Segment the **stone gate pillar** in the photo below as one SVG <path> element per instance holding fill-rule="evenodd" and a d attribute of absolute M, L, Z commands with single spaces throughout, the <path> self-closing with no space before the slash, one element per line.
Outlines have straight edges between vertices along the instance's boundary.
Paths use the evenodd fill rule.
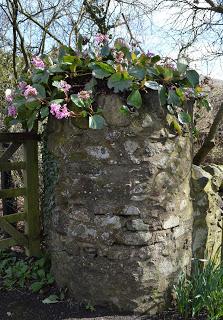
<path fill-rule="evenodd" d="M 81 129 L 76 126 L 74 120 L 62 121 L 51 119 L 48 128 L 47 145 L 50 161 L 45 160 L 45 181 L 52 172 L 52 160 L 57 173 L 53 182 L 51 177 L 45 189 L 45 206 L 48 210 L 45 218 L 48 222 L 49 244 L 52 255 L 52 270 L 58 284 L 69 289 L 70 294 L 79 302 L 89 302 L 93 305 L 105 305 L 122 311 L 155 313 L 162 308 L 171 296 L 172 285 L 177 279 L 179 272 L 190 267 L 191 252 L 192 207 L 190 197 L 190 181 L 192 157 L 191 150 L 191 141 L 189 135 L 177 136 L 165 129 L 166 124 L 165 115 L 159 104 L 158 97 L 154 92 L 144 98 L 144 104 L 137 115 L 124 116 L 119 110 L 123 103 L 119 97 L 113 94 L 99 97 L 98 104 L 103 110 L 107 125 L 103 130 Z"/>

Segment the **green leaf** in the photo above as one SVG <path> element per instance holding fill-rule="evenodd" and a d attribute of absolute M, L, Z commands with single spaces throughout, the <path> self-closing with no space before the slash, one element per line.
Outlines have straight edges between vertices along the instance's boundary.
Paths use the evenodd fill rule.
<path fill-rule="evenodd" d="M 110 89 L 112 89 L 113 88 L 115 93 L 118 93 L 120 91 L 128 90 L 130 87 L 132 83 L 132 82 L 129 78 L 125 77 L 122 73 L 118 72 L 114 74 L 108 79 L 108 83 L 107 84 Z"/>
<path fill-rule="evenodd" d="M 50 295 L 49 297 L 45 298 L 42 302 L 45 304 L 53 304 L 59 302 L 59 297 L 56 295 Z"/>
<path fill-rule="evenodd" d="M 106 45 L 102 47 L 101 50 L 101 55 L 104 57 L 110 56 L 109 55 L 111 51 L 111 50 L 108 45 Z"/>
<path fill-rule="evenodd" d="M 28 131 L 31 131 L 33 128 L 35 122 L 37 118 L 38 112 L 36 109 L 29 118 L 27 122 L 27 125 Z"/>
<path fill-rule="evenodd" d="M 177 63 L 177 70 L 178 70 L 180 74 L 184 74 L 186 72 L 188 65 L 180 62 L 178 60 Z"/>
<path fill-rule="evenodd" d="M 25 107 L 30 110 L 37 110 L 41 107 L 41 103 L 39 101 L 35 100 L 31 101 L 26 102 Z"/>
<path fill-rule="evenodd" d="M 59 73 L 64 73 L 64 70 L 58 65 L 54 65 L 50 67 L 48 68 L 50 69 L 48 69 L 50 73 L 50 74 Z"/>
<path fill-rule="evenodd" d="M 160 103 L 162 107 L 163 106 L 166 105 L 167 101 L 167 92 L 165 87 L 164 86 L 160 86 L 158 91 Z"/>
<path fill-rule="evenodd" d="M 115 69 L 109 64 L 102 62 L 95 62 L 95 65 L 98 66 L 103 70 L 112 74 L 113 73 L 115 72 Z"/>
<path fill-rule="evenodd" d="M 37 90 L 39 95 L 44 98 L 46 97 L 46 92 L 45 87 L 40 84 L 38 84 L 34 83 L 33 86 Z"/>
<path fill-rule="evenodd" d="M 128 70 L 130 75 L 139 80 L 145 79 L 144 78 L 146 74 L 146 71 L 144 67 L 140 66 L 133 66 Z"/>
<path fill-rule="evenodd" d="M 105 124 L 105 120 L 102 116 L 98 115 L 95 114 L 95 115 L 89 117 L 89 128 L 94 129 L 101 129 L 103 128 Z"/>
<path fill-rule="evenodd" d="M 188 70 L 186 73 L 186 77 L 190 84 L 194 87 L 196 87 L 199 83 L 199 74 L 194 70 Z"/>
<path fill-rule="evenodd" d="M 63 46 L 60 47 L 59 52 L 58 60 L 61 61 L 63 61 L 63 57 L 67 55 L 75 55 L 75 54 L 74 50 L 69 47 L 63 45 Z"/>
<path fill-rule="evenodd" d="M 71 100 L 77 107 L 81 108 L 85 108 L 85 104 L 83 100 L 78 98 L 78 97 L 76 94 L 72 94 L 70 98 L 71 98 Z"/>
<path fill-rule="evenodd" d="M 182 130 L 180 125 L 177 120 L 175 116 L 170 114 L 167 114 L 167 118 L 166 116 L 167 121 L 170 126 L 173 125 L 173 127 L 177 132 L 180 136 L 182 134 Z"/>
<path fill-rule="evenodd" d="M 152 77 L 156 76 L 154 77 L 159 76 L 159 74 L 158 70 L 152 67 L 148 67 L 147 70 L 147 72 L 148 76 L 154 78 Z"/>
<path fill-rule="evenodd" d="M 48 103 L 50 104 L 54 104 L 52 103 L 58 104 L 62 104 L 64 101 L 64 99 L 55 99 L 53 100 L 52 100 Z"/>
<path fill-rule="evenodd" d="M 186 124 L 191 123 L 192 120 L 190 115 L 186 112 L 181 112 L 179 113 L 178 114 L 178 119 L 181 124 Z"/>
<path fill-rule="evenodd" d="M 97 80 L 96 79 L 92 77 L 90 81 L 86 83 L 84 89 L 88 91 L 93 91 L 95 86 L 97 85 Z"/>
<path fill-rule="evenodd" d="M 103 79 L 110 76 L 112 74 L 109 72 L 107 72 L 101 69 L 100 67 L 96 66 L 95 65 L 93 72 L 92 70 L 92 74 L 95 78 L 99 79 Z"/>
<path fill-rule="evenodd" d="M 168 68 L 164 68 L 164 74 L 163 72 L 164 78 L 164 80 L 167 81 L 171 80 L 173 77 L 173 70 L 172 70 Z"/>
<path fill-rule="evenodd" d="M 151 62 L 154 64 L 161 60 L 161 57 L 158 55 L 156 55 L 151 58 Z"/>
<path fill-rule="evenodd" d="M 153 90 L 159 90 L 160 84 L 155 81 L 146 81 L 144 85 L 146 87 Z"/>
<path fill-rule="evenodd" d="M 49 107 L 47 106 L 45 106 L 41 108 L 40 111 L 41 119 L 42 119 L 46 118 L 49 114 Z"/>
<path fill-rule="evenodd" d="M 101 79 L 103 79 L 109 76 L 113 73 L 115 72 L 114 68 L 110 65 L 106 63 L 102 62 L 94 62 L 96 63 L 92 63 L 88 66 L 94 71 L 92 71 L 92 75 L 96 78 Z"/>
<path fill-rule="evenodd" d="M 127 104 L 134 107 L 138 109 L 139 108 L 141 107 L 142 103 L 142 98 L 140 93 L 139 90 L 133 90 L 129 96 L 128 96 L 127 100 Z"/>
<path fill-rule="evenodd" d="M 175 90 L 169 90 L 168 97 L 167 102 L 168 100 L 168 103 L 174 106 L 179 106 L 181 103 L 180 99 L 176 93 Z"/>
<path fill-rule="evenodd" d="M 32 292 L 38 292 L 42 289 L 43 285 L 43 283 L 41 282 L 35 282 L 31 284 L 30 288 Z"/>
<path fill-rule="evenodd" d="M 24 96 L 16 96 L 13 101 L 13 104 L 17 107 L 18 107 L 25 104 L 27 100 L 26 100 Z"/>
<path fill-rule="evenodd" d="M 42 83 L 47 84 L 49 79 L 49 74 L 48 70 L 42 70 L 44 71 L 39 70 L 35 70 L 37 71 L 33 74 L 32 81 L 34 83 Z"/>

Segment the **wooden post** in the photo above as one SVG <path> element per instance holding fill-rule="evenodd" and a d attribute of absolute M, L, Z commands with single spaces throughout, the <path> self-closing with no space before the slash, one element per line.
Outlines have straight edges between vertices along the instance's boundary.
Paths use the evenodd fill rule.
<path fill-rule="evenodd" d="M 2 203 L 3 215 L 5 215 L 14 214 L 16 211 L 17 213 L 17 199 L 15 198 L 5 198 L 7 199 L 2 199 Z M 14 188 L 14 184 L 15 186 L 12 175 L 12 172 L 9 170 L 5 171 L 1 171 L 1 188 L 3 189 L 7 189 Z M 9 147 L 9 143 L 2 143 L 3 150 L 8 148 Z M 10 160 L 7 161 L 10 163 Z"/>
<path fill-rule="evenodd" d="M 26 248 L 26 254 L 30 256 L 37 256 L 37 257 L 41 255 L 40 242 L 40 221 L 39 198 L 39 190 L 38 167 L 38 142 L 34 140 L 24 140 L 24 153 L 25 157 L 26 169 L 24 172 L 24 179 L 26 191 L 25 199 L 25 212 L 27 213 L 26 217 L 25 226 L 25 233 L 28 238 L 28 248 Z"/>

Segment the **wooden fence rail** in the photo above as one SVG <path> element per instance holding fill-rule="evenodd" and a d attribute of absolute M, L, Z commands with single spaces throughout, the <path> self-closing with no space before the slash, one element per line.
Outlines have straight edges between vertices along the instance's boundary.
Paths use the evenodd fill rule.
<path fill-rule="evenodd" d="M 13 170 L 22 170 L 24 177 L 24 188 L 4 189 L 0 190 L 0 199 L 9 198 L 15 198 L 19 196 L 24 196 L 24 212 L 16 213 L 8 215 L 0 216 L 0 228 L 12 237 L 10 238 L 0 240 L 0 249 L 8 248 L 8 247 L 16 245 L 23 245 L 26 249 L 26 254 L 30 256 L 38 256 L 41 254 L 40 245 L 40 222 L 39 199 L 38 159 L 38 145 L 39 135 L 32 133 L 0 133 L 0 142 L 10 142 L 9 146 L 0 158 L 0 171 Z M 8 161 L 21 145 L 23 145 L 24 153 L 24 161 L 14 162 L 10 162 Z M 19 221 L 25 221 L 25 228 L 24 233 L 18 231 L 14 224 Z"/>

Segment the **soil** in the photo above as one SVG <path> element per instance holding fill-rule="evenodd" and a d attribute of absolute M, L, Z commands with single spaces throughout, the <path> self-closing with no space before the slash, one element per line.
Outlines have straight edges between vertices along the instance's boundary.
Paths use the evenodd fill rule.
<path fill-rule="evenodd" d="M 178 315 L 173 311 L 169 311 L 159 315 L 151 317 L 147 316 L 123 315 L 110 312 L 104 308 L 96 306 L 95 311 L 90 311 L 83 307 L 81 307 L 69 300 L 62 301 L 55 304 L 42 304 L 43 296 L 27 292 L 23 292 L 19 290 L 15 290 L 13 291 L 0 291 L 0 320 L 60 320 L 89 319 L 106 320 L 183 320 L 183 318 Z M 207 319 L 205 315 L 193 319 L 202 320 Z"/>

